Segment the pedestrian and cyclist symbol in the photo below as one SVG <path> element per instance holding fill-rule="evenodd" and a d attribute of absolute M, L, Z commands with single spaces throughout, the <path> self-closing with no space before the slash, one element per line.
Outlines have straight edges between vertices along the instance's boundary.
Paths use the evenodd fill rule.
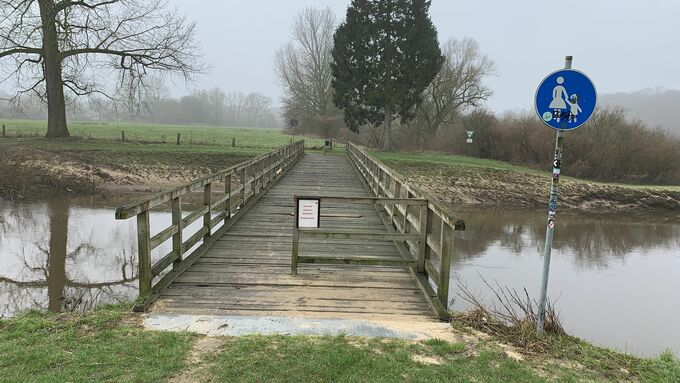
<path fill-rule="evenodd" d="M 585 74 L 575 70 L 567 69 L 553 72 L 542 81 L 537 90 L 535 103 L 536 111 L 543 122 L 554 129 L 563 130 L 569 130 L 577 128 L 584 124 L 591 116 L 594 110 L 596 102 L 596 92 L 593 84 Z"/>

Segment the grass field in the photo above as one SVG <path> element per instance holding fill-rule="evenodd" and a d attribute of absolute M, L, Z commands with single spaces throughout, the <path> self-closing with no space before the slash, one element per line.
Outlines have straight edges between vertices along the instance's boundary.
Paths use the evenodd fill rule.
<path fill-rule="evenodd" d="M 96 123 L 70 122 L 71 137 L 63 139 L 47 139 L 43 137 L 46 131 L 46 121 L 0 120 L 0 124 L 5 124 L 6 138 L 0 138 L 0 152 L 4 166 L 0 171 L 0 197 L 13 199 L 40 198 L 61 193 L 87 194 L 97 190 L 109 193 L 146 192 L 167 190 L 214 171 L 218 171 L 287 144 L 294 140 L 304 139 L 307 147 L 317 147 L 323 145 L 323 140 L 317 138 L 289 136 L 281 130 L 271 129 L 194 126 L 179 126 L 125 123 Z M 178 132 L 181 136 L 180 146 L 176 144 Z M 125 131 L 126 141 L 121 140 L 121 131 Z"/>
<path fill-rule="evenodd" d="M 69 122 L 69 130 L 72 137 L 95 140 L 121 141 L 121 131 L 125 132 L 126 139 L 132 142 L 147 142 L 176 144 L 177 133 L 181 133 L 181 143 L 191 145 L 208 145 L 231 146 L 233 138 L 236 138 L 236 147 L 241 148 L 271 149 L 288 144 L 291 138 L 296 139 L 305 139 L 308 146 L 323 146 L 323 140 L 309 137 L 295 137 L 285 134 L 279 129 L 224 127 L 213 126 L 165 125 L 134 123 L 90 122 Z M 0 120 L 0 124 L 6 125 L 6 134 L 10 137 L 43 137 L 46 131 L 46 121 L 20 120 Z"/>
<path fill-rule="evenodd" d="M 82 314 L 54 314 L 31 312 L 12 319 L 0 319 L 0 382 L 164 382 L 172 378 L 179 382 L 527 382 L 675 382 L 680 381 L 680 361 L 669 352 L 656 359 L 644 359 L 593 346 L 573 338 L 564 337 L 553 340 L 554 347 L 542 353 L 516 351 L 521 356 L 509 357 L 496 339 L 471 337 L 464 342 L 452 343 L 436 339 L 415 342 L 395 339 L 373 339 L 339 336 L 256 336 L 207 338 L 184 332 L 160 332 L 144 330 L 141 325 L 142 318 L 130 312 L 130 306 L 113 306 Z"/>

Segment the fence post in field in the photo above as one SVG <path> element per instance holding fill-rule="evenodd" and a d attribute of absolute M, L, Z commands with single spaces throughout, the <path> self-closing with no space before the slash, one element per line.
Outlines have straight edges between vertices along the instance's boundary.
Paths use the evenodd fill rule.
<path fill-rule="evenodd" d="M 234 138 L 236 137 L 232 138 L 232 147 L 235 147 L 236 145 L 236 138 Z"/>
<path fill-rule="evenodd" d="M 180 145 L 181 139 L 181 134 L 179 133 L 177 133 L 177 145 Z"/>
<path fill-rule="evenodd" d="M 121 139 L 124 143 L 126 141 L 125 132 L 126 131 L 121 131 Z"/>
<path fill-rule="evenodd" d="M 3 138 L 6 137 L 6 129 L 4 123 L 2 126 L 2 136 Z"/>

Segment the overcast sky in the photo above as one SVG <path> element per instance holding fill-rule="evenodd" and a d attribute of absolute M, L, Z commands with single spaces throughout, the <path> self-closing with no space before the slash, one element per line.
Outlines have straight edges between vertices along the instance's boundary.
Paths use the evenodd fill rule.
<path fill-rule="evenodd" d="M 600 93 L 626 92 L 653 87 L 680 89 L 680 23 L 676 20 L 680 12 L 680 1 L 656 0 L 573 0 L 556 2 L 541 0 L 480 0 L 472 1 L 432 0 L 431 15 L 441 41 L 451 38 L 471 37 L 478 41 L 482 51 L 495 61 L 498 74 L 487 81 L 496 93 L 487 105 L 497 112 L 513 109 L 532 109 L 535 87 L 545 75 L 563 66 L 565 55 L 574 55 L 574 67 L 590 75 Z M 192 87 L 199 88 L 219 87 L 226 91 L 258 91 L 272 98 L 278 105 L 281 92 L 273 73 L 274 51 L 290 39 L 290 25 L 298 12 L 307 6 L 329 7 L 335 12 L 339 20 L 343 19 L 349 0 L 312 1 L 308 0 L 170 0 L 171 4 L 197 23 L 198 37 L 207 61 L 212 67 L 211 73 L 200 77 Z M 175 86 L 172 93 L 179 96 L 190 91 L 182 83 Z"/>

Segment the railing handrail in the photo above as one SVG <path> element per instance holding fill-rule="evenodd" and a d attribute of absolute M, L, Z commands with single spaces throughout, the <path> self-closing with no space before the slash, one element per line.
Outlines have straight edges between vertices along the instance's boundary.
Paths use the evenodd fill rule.
<path fill-rule="evenodd" d="M 389 167 L 376 157 L 371 155 L 361 147 L 349 141 L 346 144 L 348 148 L 353 148 L 358 151 L 367 156 L 380 165 L 383 171 L 402 184 L 402 187 L 406 188 L 408 192 L 419 198 L 427 199 L 429 204 L 430 209 L 442 216 L 446 219 L 448 224 L 452 225 L 457 230 L 465 230 L 465 223 L 463 219 L 457 216 L 457 214 L 450 209 L 431 197 L 421 189 L 413 185 L 411 185 L 405 180 L 404 176 Z"/>
<path fill-rule="evenodd" d="M 350 197 L 346 196 L 320 195 L 311 195 L 306 194 L 302 195 L 293 195 L 294 200 L 301 199 L 316 199 L 329 201 L 342 202 L 350 201 L 357 202 L 389 203 L 394 203 L 410 205 L 420 205 L 428 202 L 428 199 L 424 198 L 403 198 L 381 197 Z"/>
<path fill-rule="evenodd" d="M 212 243 L 224 233 L 256 203 L 272 185 L 290 169 L 304 154 L 304 141 L 301 140 L 240 163 L 221 171 L 201 178 L 172 191 L 158 194 L 136 204 L 120 207 L 116 212 L 116 219 L 126 219 L 134 215 L 137 219 L 137 226 L 139 285 L 139 293 L 146 299 L 135 309 L 143 310 L 171 283 L 210 247 Z M 171 203 L 172 224 L 152 236 L 150 224 L 150 209 L 167 202 Z M 202 187 L 203 191 L 203 205 L 187 215 L 183 215 L 182 196 Z M 151 250 L 172 239 L 172 250 L 154 263 L 151 256 Z M 184 229 L 202 218 L 202 226 L 188 238 L 184 238 Z M 224 190 L 218 198 L 213 199 L 213 185 L 218 182 L 224 182 Z M 232 178 L 236 178 L 240 181 L 237 189 L 232 189 Z M 163 271 L 172 266 L 172 270 L 162 276 Z M 155 283 L 155 277 L 162 277 Z"/>
<path fill-rule="evenodd" d="M 449 209 L 428 196 L 425 192 L 405 181 L 404 177 L 355 144 L 348 143 L 347 148 L 348 157 L 374 196 L 401 197 L 404 193 L 406 198 L 425 198 L 429 201 L 426 207 L 421 207 L 419 214 L 405 205 L 383 203 L 378 207 L 386 213 L 381 215 L 389 232 L 410 233 L 414 231 L 421 235 L 420 240 L 416 242 L 405 241 L 400 243 L 395 241 L 403 258 L 411 254 L 417 254 L 418 260 L 415 267 L 411 271 L 422 290 L 426 293 L 426 297 L 437 298 L 429 299 L 441 319 L 448 319 L 448 301 L 451 261 L 454 250 L 454 230 L 465 230 L 465 222 Z M 439 257 L 439 266 L 434 261 L 434 257 Z M 430 279 L 435 284 L 436 292 L 430 284 Z"/>
<path fill-rule="evenodd" d="M 117 220 L 125 220 L 163 204 L 168 202 L 175 198 L 192 192 L 208 184 L 222 179 L 256 163 L 270 156 L 277 154 L 285 149 L 293 147 L 297 145 L 304 144 L 304 140 L 299 140 L 289 144 L 275 149 L 271 151 L 245 161 L 239 163 L 222 170 L 215 172 L 194 180 L 186 184 L 169 191 L 157 193 L 140 201 L 134 203 L 121 206 L 116 209 L 115 216 Z"/>

